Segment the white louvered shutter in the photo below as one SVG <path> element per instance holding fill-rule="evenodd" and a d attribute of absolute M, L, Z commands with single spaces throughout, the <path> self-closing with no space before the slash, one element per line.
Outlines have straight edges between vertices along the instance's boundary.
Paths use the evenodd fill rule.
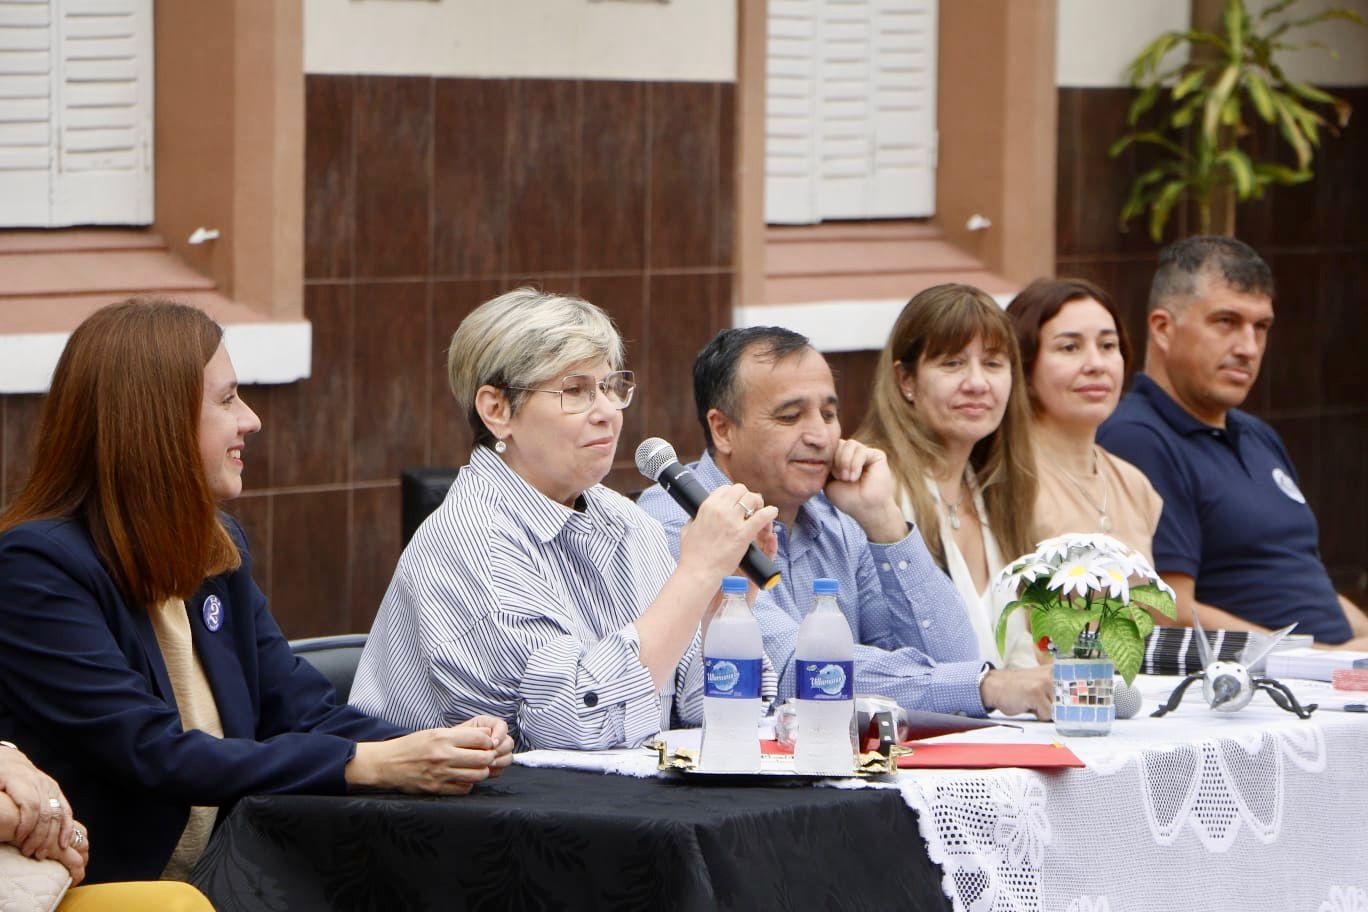
<path fill-rule="evenodd" d="M 936 0 L 770 0 L 767 106 L 766 217 L 770 223 L 810 223 L 822 220 L 928 216 L 934 213 L 936 134 Z"/>
<path fill-rule="evenodd" d="M 153 217 L 152 129 L 152 0 L 0 0 L 0 227 L 53 227 L 83 224 L 151 224 Z"/>
<path fill-rule="evenodd" d="M 868 0 L 823 0 L 819 29 L 821 37 L 819 46 L 818 127 L 819 165 L 817 175 L 818 218 L 867 218 L 869 190 L 872 179 L 871 160 L 873 129 L 871 100 L 874 65 L 871 55 L 873 23 Z"/>
<path fill-rule="evenodd" d="M 0 227 L 48 225 L 50 214 L 51 178 L 55 145 L 52 115 L 52 13 L 49 0 L 20 0 L 0 3 Z"/>
<path fill-rule="evenodd" d="M 768 10 L 765 203 L 767 222 L 807 224 L 817 220 L 817 178 L 818 14 L 821 0 L 770 0 Z"/>
<path fill-rule="evenodd" d="M 935 178 L 938 143 L 936 96 L 937 80 L 937 0 L 876 0 L 872 59 L 876 62 L 872 78 L 872 181 L 869 190 L 868 217 L 920 217 L 935 214 Z"/>

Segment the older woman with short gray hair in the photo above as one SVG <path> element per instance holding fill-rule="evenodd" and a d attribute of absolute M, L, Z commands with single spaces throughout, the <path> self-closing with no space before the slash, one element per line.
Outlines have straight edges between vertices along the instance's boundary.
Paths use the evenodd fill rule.
<path fill-rule="evenodd" d="M 623 418 L 636 390 L 633 374 L 623 369 L 623 344 L 606 313 L 583 299 L 522 288 L 488 301 L 465 319 L 452 338 L 448 362 L 451 390 L 472 426 L 476 446 L 442 504 L 419 528 L 400 560 L 363 654 L 352 695 L 354 705 L 397 724 L 440 724 L 480 712 L 504 718 L 520 747 L 594 749 L 639 744 L 663 728 L 702 722 L 701 628 L 711 614 L 723 576 L 734 571 L 749 543 L 768 538 L 775 511 L 742 485 L 725 486 L 708 497 L 684 542 L 676 567 L 660 525 L 600 483 L 613 466 Z"/>

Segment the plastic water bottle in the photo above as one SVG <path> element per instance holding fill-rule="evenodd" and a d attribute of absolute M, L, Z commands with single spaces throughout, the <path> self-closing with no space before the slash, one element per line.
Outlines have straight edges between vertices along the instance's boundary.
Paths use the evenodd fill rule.
<path fill-rule="evenodd" d="M 757 729 L 762 710 L 760 694 L 763 662 L 763 646 L 758 625 L 746 600 L 747 580 L 743 577 L 731 576 L 724 579 L 722 605 L 708 626 L 703 645 L 704 667 L 704 724 L 702 742 L 701 769 L 711 772 L 754 773 L 760 769 L 760 749 Z"/>
<path fill-rule="evenodd" d="M 819 577 L 813 582 L 814 606 L 800 625 L 794 657 L 798 728 L 795 747 L 795 770 L 800 773 L 831 775 L 851 775 L 855 765 L 853 672 L 854 642 L 850 627 L 837 602 L 838 581 Z"/>

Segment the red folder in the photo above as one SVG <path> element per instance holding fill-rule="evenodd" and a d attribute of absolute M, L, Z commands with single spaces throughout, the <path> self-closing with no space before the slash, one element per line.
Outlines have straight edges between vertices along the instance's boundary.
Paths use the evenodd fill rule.
<path fill-rule="evenodd" d="M 897 766 L 901 768 L 968 769 L 1018 768 L 1037 769 L 1066 768 L 1081 768 L 1086 765 L 1068 748 L 1060 744 L 1022 743 L 941 743 L 908 742 L 902 745 L 911 749 L 913 753 L 898 757 Z"/>
<path fill-rule="evenodd" d="M 908 741 L 899 745 L 910 749 L 913 753 L 900 756 L 896 764 L 901 768 L 970 769 L 1019 768 L 1038 769 L 1067 768 L 1082 768 L 1086 765 L 1068 747 L 1055 743 L 930 743 L 919 741 Z M 792 754 L 792 749 L 773 740 L 761 741 L 762 752 L 768 754 Z M 871 741 L 869 748 L 876 745 Z"/>

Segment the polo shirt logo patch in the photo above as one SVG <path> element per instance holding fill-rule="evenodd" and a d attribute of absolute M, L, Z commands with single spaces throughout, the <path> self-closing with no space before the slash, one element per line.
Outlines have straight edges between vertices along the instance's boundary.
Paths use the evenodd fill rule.
<path fill-rule="evenodd" d="M 1306 499 L 1293 479 L 1280 468 L 1273 468 L 1272 476 L 1275 483 L 1283 493 L 1291 499 L 1301 504 L 1306 504 Z"/>

